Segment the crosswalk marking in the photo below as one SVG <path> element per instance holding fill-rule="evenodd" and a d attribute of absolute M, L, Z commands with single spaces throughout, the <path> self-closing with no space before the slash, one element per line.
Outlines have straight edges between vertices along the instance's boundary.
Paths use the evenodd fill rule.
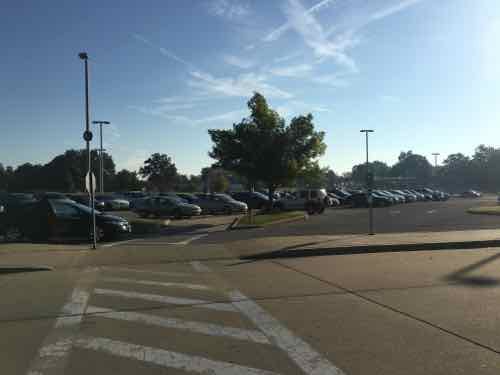
<path fill-rule="evenodd" d="M 269 344 L 269 340 L 259 331 L 224 326 L 215 324 L 177 319 L 173 318 L 165 318 L 153 315 L 133 312 L 123 312 L 92 306 L 87 307 L 87 314 L 94 314 L 106 318 L 129 321 L 167 328 L 171 328 L 183 330 L 214 336 L 223 336 L 235 339 L 251 341 L 261 344 Z"/>
<path fill-rule="evenodd" d="M 90 269 L 83 272 L 83 276 L 79 280 L 68 301 L 63 307 L 61 312 L 62 316 L 56 319 L 54 328 L 44 340 L 38 354 L 30 365 L 27 375 L 56 375 L 63 374 L 67 359 L 72 346 L 74 336 L 79 327 L 90 297 L 88 290 L 95 279 L 95 269 Z"/>
<path fill-rule="evenodd" d="M 125 278 L 113 277 L 106 277 L 101 279 L 103 281 L 119 283 L 123 283 L 145 285 L 153 286 L 174 287 L 183 288 L 197 290 L 209 290 L 210 288 L 204 285 L 187 283 L 169 282 L 164 282 L 145 280 L 138 280 Z"/>
<path fill-rule="evenodd" d="M 109 289 L 104 289 L 96 288 L 93 293 L 101 295 L 140 299 L 162 303 L 177 305 L 200 305 L 198 307 L 222 311 L 235 312 L 236 310 L 232 304 L 228 303 L 222 303 L 212 302 L 204 300 L 184 298 L 160 295 L 142 293 L 130 291 L 125 291 Z"/>
<path fill-rule="evenodd" d="M 277 373 L 270 371 L 253 368 L 239 365 L 228 362 L 217 361 L 198 356 L 190 355 L 162 349 L 139 345 L 98 337 L 80 337 L 75 340 L 75 345 L 81 348 L 99 351 L 126 358 L 130 358 L 165 367 L 171 368 L 203 374 L 234 375 L 276 375 Z"/>
<path fill-rule="evenodd" d="M 230 295 L 234 305 L 258 327 L 273 343 L 286 352 L 289 357 L 308 375 L 343 375 L 344 372 L 332 364 L 318 353 L 308 344 L 298 337 L 294 335 L 286 328 L 254 302 L 239 292 L 234 290 Z"/>

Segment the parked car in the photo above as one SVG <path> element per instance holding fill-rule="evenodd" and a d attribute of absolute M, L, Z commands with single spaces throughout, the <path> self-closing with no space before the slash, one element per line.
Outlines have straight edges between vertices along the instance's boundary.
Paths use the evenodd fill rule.
<path fill-rule="evenodd" d="M 71 200 L 75 201 L 75 202 L 89 207 L 90 205 L 90 199 L 88 194 L 67 194 L 66 197 Z M 94 208 L 100 210 L 104 210 L 105 206 L 105 205 L 104 201 L 98 201 L 94 199 Z"/>
<path fill-rule="evenodd" d="M 342 203 L 342 199 L 336 195 L 332 193 L 327 193 L 328 197 L 329 197 L 330 205 L 331 207 L 340 206 Z"/>
<path fill-rule="evenodd" d="M 130 205 L 129 201 L 120 197 L 112 195 L 96 195 L 95 197 L 96 201 L 101 202 L 102 202 L 104 206 L 103 209 L 106 210 L 125 210 L 129 209 Z"/>
<path fill-rule="evenodd" d="M 323 213 L 326 206 L 325 199 L 328 199 L 328 195 L 324 189 L 311 189 L 309 190 L 299 190 L 296 194 L 295 199 L 282 199 L 276 203 L 276 207 L 282 210 L 305 210 L 310 214 L 319 213 Z"/>
<path fill-rule="evenodd" d="M 177 197 L 169 196 L 157 196 L 153 197 L 147 197 L 135 201 L 132 211 L 143 217 L 153 216 L 158 217 L 172 217 L 177 218 L 197 216 L 201 214 L 202 210 L 199 206 L 188 203 Z"/>
<path fill-rule="evenodd" d="M 36 202 L 26 205 L 20 210 L 16 220 L 10 221 L 10 232 L 17 234 L 19 238 L 26 237 L 37 240 L 55 238 L 67 238 L 88 239 L 91 235 L 90 225 L 91 219 L 91 209 L 84 205 L 75 202 L 69 199 L 50 199 L 44 198 Z M 127 220 L 117 216 L 108 215 L 96 210 L 96 240 L 108 239 L 131 232 L 131 227 Z"/>
<path fill-rule="evenodd" d="M 462 193 L 461 192 L 461 197 L 466 198 L 478 198 L 482 196 L 483 195 L 479 192 L 474 190 L 469 190 Z"/>
<path fill-rule="evenodd" d="M 361 193 L 357 193 L 353 194 L 348 198 L 347 203 L 348 204 L 355 208 L 360 207 L 369 207 L 368 195 L 363 192 Z M 376 193 L 372 193 L 372 197 L 373 201 L 372 200 L 373 207 L 383 207 L 391 204 L 391 200 L 386 196 L 382 196 Z"/>
<path fill-rule="evenodd" d="M 216 214 L 223 213 L 227 214 L 240 213 L 245 213 L 248 208 L 245 203 L 237 201 L 231 197 L 225 194 L 187 194 L 179 193 L 178 196 L 184 199 L 189 203 L 197 205 L 201 208 L 203 213 L 208 214 Z"/>
<path fill-rule="evenodd" d="M 267 196 L 258 192 L 250 192 L 236 192 L 231 194 L 232 198 L 238 201 L 246 203 L 249 209 L 261 209 L 269 205 L 269 200 Z"/>

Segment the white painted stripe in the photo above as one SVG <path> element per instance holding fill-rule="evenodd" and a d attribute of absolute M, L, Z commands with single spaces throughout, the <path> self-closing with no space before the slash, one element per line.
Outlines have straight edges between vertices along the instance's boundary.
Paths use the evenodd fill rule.
<path fill-rule="evenodd" d="M 205 265 L 199 261 L 192 261 L 190 263 L 194 269 L 198 272 L 210 272 L 211 270 Z"/>
<path fill-rule="evenodd" d="M 158 271 L 154 271 L 139 269 L 120 267 L 101 267 L 108 270 L 113 271 L 125 272 L 136 273 L 153 275 L 158 276 L 185 277 L 192 276 L 194 276 L 188 273 L 176 272 Z"/>
<path fill-rule="evenodd" d="M 432 209 L 434 210 L 429 210 L 428 209 L 427 214 L 433 214 L 438 211 L 436 210 Z"/>
<path fill-rule="evenodd" d="M 153 286 L 172 287 L 183 288 L 197 290 L 207 290 L 212 289 L 207 286 L 198 284 L 185 283 L 169 282 L 164 282 L 145 280 L 138 280 L 125 278 L 113 277 L 106 277 L 101 279 L 102 281 L 118 283 L 125 283 L 143 285 Z"/>
<path fill-rule="evenodd" d="M 126 240 L 109 243 L 104 244 L 100 245 L 100 247 L 107 248 L 116 246 L 120 245 L 134 242 L 141 241 L 141 239 L 129 239 L 131 240 Z"/>
<path fill-rule="evenodd" d="M 269 344 L 269 340 L 263 334 L 258 331 L 224 326 L 215 324 L 193 321 L 189 321 L 172 318 L 166 318 L 147 314 L 132 312 L 123 312 L 97 307 L 91 306 L 87 308 L 87 314 L 95 314 L 102 317 L 112 319 L 122 320 L 141 323 L 166 328 L 170 328 L 188 331 L 213 336 L 229 337 L 234 339 L 250 341 L 261 344 Z"/>
<path fill-rule="evenodd" d="M 252 321 L 270 340 L 280 348 L 308 375 L 340 375 L 345 373 L 335 366 L 317 352 L 308 344 L 279 323 L 280 322 L 270 315 L 254 302 L 246 297 L 238 291 L 233 291 L 229 294 L 233 301 L 233 305 Z"/>
<path fill-rule="evenodd" d="M 208 234 L 201 234 L 189 238 L 183 241 L 175 242 L 170 242 L 162 243 L 165 245 L 187 245 L 194 241 L 202 238 L 208 236 Z"/>
<path fill-rule="evenodd" d="M 93 292 L 98 295 L 115 296 L 129 298 L 135 298 L 167 304 L 180 305 L 196 305 L 193 307 L 199 307 L 222 311 L 233 312 L 237 310 L 229 303 L 222 303 L 212 302 L 204 300 L 184 298 L 151 294 L 148 294 L 130 291 L 125 291 L 106 289 L 101 289 L 97 288 Z"/>
<path fill-rule="evenodd" d="M 78 280 L 77 285 L 73 291 L 68 301 L 63 307 L 61 313 L 63 315 L 55 320 L 54 328 L 44 340 L 38 354 L 33 360 L 27 373 L 29 375 L 56 375 L 63 374 L 67 359 L 73 343 L 73 339 L 78 329 L 86 309 L 90 295 L 88 290 L 95 277 L 95 268 L 88 271 L 84 271 L 82 278 Z"/>
<path fill-rule="evenodd" d="M 235 364 L 228 362 L 217 361 L 198 356 L 189 355 L 181 353 L 134 344 L 98 337 L 82 337 L 75 340 L 75 345 L 82 348 L 91 350 L 100 351 L 121 357 L 134 359 L 164 367 L 203 374 L 234 375 L 276 375 L 275 372 L 248 367 Z"/>

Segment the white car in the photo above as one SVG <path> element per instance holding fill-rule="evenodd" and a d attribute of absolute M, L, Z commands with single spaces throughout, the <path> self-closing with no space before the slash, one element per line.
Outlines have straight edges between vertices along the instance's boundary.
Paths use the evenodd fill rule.
<path fill-rule="evenodd" d="M 327 193 L 325 189 L 310 189 L 306 190 L 300 190 L 296 192 L 293 198 L 289 198 L 280 200 L 276 203 L 276 206 L 283 210 L 289 211 L 290 210 L 305 210 L 310 214 L 319 213 L 323 213 L 325 208 L 328 204 L 329 199 Z"/>

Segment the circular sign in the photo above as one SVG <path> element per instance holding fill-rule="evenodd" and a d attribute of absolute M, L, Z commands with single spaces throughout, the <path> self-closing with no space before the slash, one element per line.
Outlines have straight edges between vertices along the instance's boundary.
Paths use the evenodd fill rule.
<path fill-rule="evenodd" d="M 88 142 L 92 141 L 93 135 L 91 131 L 85 131 L 83 134 L 83 139 Z"/>

